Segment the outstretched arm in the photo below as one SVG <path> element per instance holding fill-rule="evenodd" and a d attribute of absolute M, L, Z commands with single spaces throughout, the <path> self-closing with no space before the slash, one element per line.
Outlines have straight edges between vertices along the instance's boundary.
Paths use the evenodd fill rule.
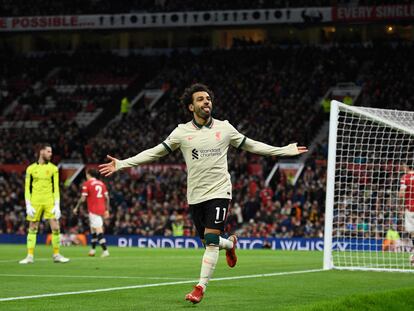
<path fill-rule="evenodd" d="M 225 121 L 229 130 L 231 139 L 230 140 L 231 145 L 239 149 L 241 149 L 257 154 L 267 156 L 293 156 L 298 155 L 304 153 L 308 151 L 307 147 L 301 146 L 297 146 L 297 143 L 290 144 L 286 146 L 282 147 L 277 147 L 273 146 L 257 141 L 248 138 L 242 134 L 236 129 L 227 121 Z"/>
<path fill-rule="evenodd" d="M 297 143 L 293 143 L 283 147 L 277 147 L 273 146 L 247 138 L 245 138 L 244 142 L 240 147 L 241 149 L 257 154 L 268 156 L 293 156 L 298 155 L 304 153 L 308 151 L 307 147 L 301 146 L 297 146 Z"/>
<path fill-rule="evenodd" d="M 111 162 L 99 165 L 99 170 L 102 175 L 106 176 L 110 176 L 115 172 L 121 169 L 136 166 L 147 163 L 152 162 L 168 154 L 169 152 L 163 144 L 159 144 L 153 148 L 145 150 L 133 157 L 122 160 L 117 159 L 111 156 L 107 155 L 107 157 Z"/>

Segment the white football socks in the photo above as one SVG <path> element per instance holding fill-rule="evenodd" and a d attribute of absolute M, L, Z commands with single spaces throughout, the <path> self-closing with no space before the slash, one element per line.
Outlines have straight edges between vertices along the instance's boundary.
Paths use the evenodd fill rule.
<path fill-rule="evenodd" d="M 208 247 L 207 245 L 203 256 L 199 282 L 197 285 L 201 286 L 203 289 L 203 293 L 206 289 L 206 287 L 209 281 L 212 276 L 216 266 L 218 260 L 219 254 L 219 246 L 209 245 Z"/>
<path fill-rule="evenodd" d="M 233 247 L 233 241 L 229 240 L 230 239 L 225 239 L 221 237 L 219 237 L 219 248 L 222 249 L 231 250 Z"/>

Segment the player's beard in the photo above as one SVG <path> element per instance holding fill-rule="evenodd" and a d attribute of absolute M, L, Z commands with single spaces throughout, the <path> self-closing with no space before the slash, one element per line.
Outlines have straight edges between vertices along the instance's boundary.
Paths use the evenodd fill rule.
<path fill-rule="evenodd" d="M 46 163 L 50 162 L 51 158 L 51 157 L 46 156 L 44 157 L 43 158 L 44 163 Z"/>
<path fill-rule="evenodd" d="M 46 163 L 51 161 L 52 155 L 42 155 L 42 159 L 44 163 Z"/>

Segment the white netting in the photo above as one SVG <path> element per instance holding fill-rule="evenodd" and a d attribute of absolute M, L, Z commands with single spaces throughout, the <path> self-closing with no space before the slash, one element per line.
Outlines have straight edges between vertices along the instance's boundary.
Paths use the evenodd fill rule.
<path fill-rule="evenodd" d="M 404 230 L 404 205 L 398 195 L 400 187 L 400 179 L 404 173 L 402 165 L 407 165 L 414 169 L 414 112 L 398 111 L 356 107 L 348 108 L 340 104 L 339 110 L 337 134 L 334 198 L 332 238 L 333 247 L 332 252 L 333 268 L 395 270 L 414 271 L 409 259 L 412 245 L 410 235 Z M 387 232 L 391 238 L 386 240 Z"/>

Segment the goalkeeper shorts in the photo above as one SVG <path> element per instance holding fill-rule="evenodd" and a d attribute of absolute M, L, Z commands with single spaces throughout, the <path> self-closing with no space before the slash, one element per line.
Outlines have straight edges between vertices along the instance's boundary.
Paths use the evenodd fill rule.
<path fill-rule="evenodd" d="M 37 222 L 43 219 L 55 219 L 55 216 L 52 211 L 54 206 L 53 203 L 51 204 L 32 204 L 32 207 L 35 209 L 35 213 L 34 217 L 29 217 L 31 216 L 27 215 L 26 220 L 33 222 Z"/>

